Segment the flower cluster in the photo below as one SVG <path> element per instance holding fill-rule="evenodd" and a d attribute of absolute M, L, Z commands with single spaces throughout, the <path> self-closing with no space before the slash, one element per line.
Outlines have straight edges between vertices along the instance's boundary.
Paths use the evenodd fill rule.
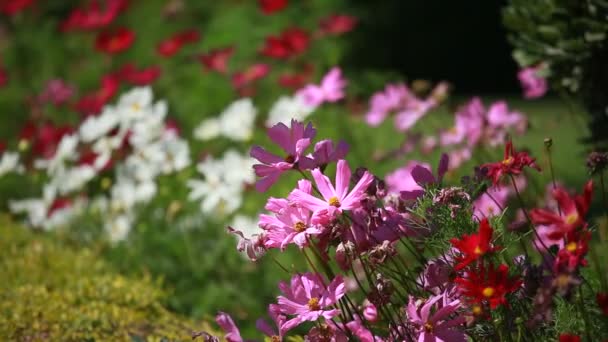
<path fill-rule="evenodd" d="M 190 153 L 188 143 L 180 137 L 178 131 L 167 119 L 167 104 L 162 101 L 154 103 L 151 88 L 136 88 L 122 96 L 115 105 L 105 107 L 100 115 L 88 117 L 77 127 L 56 127 L 50 124 L 39 125 L 32 123 L 25 126 L 21 135 L 19 156 L 8 153 L 3 155 L 3 167 L 20 170 L 24 168 L 40 170 L 46 175 L 42 198 L 32 198 L 10 201 L 11 212 L 26 214 L 27 220 L 32 226 L 49 229 L 66 224 L 89 208 L 102 212 L 106 229 L 112 241 L 124 239 L 134 223 L 138 206 L 149 202 L 157 192 L 156 178 L 177 172 L 190 165 Z M 91 186 L 98 187 L 100 191 L 94 193 L 88 191 Z M 16 164 L 20 158 L 26 162 L 24 166 Z"/>
<path fill-rule="evenodd" d="M 257 223 L 259 228 L 253 234 L 240 232 L 238 224 L 253 225 L 246 221 L 235 222 L 228 230 L 240 237 L 238 248 L 254 261 L 267 253 L 284 252 L 293 244 L 307 262 L 311 271 L 295 271 L 289 283 L 281 282 L 276 302 L 269 305 L 268 311 L 277 328 L 272 327 L 263 320 L 257 321 L 259 330 L 274 341 L 283 341 L 298 326 L 308 330 L 306 341 L 465 341 L 471 338 L 502 338 L 513 333 L 511 327 L 514 317 L 529 317 L 531 323 L 540 308 L 533 292 L 553 288 L 552 296 L 559 294 L 560 287 L 581 285 L 579 267 L 586 265 L 589 233 L 585 219 L 591 198 L 591 182 L 585 187 L 584 195 L 572 197 L 559 187 L 552 193 L 560 212 L 536 208 L 529 213 L 533 223 L 550 227 L 546 238 L 561 244 L 556 255 L 537 249 L 545 261 L 535 267 L 526 245 L 525 236 L 504 229 L 503 215 L 497 216 L 477 205 L 483 198 L 476 200 L 466 187 L 443 186 L 443 178 L 450 162 L 447 155 L 442 156 L 437 175 L 432 173 L 428 164 L 412 163 L 404 173 L 403 185 L 397 174 L 388 174 L 386 183 L 362 167 L 352 172 L 343 152 L 338 154 L 331 141 L 316 142 L 331 146 L 330 153 L 307 153 L 316 136 L 314 126 L 292 120 L 289 126 L 280 123 L 267 130 L 270 138 L 284 153 L 277 156 L 258 146 L 252 148 L 251 155 L 262 163 L 253 166 L 258 178 L 257 190 L 264 192 L 287 171 L 303 176 L 284 198 L 270 197 Z M 514 161 L 502 172 L 518 175 L 513 180 L 513 189 L 499 184 L 482 193 L 499 205 L 511 193 L 523 190 L 525 181 L 522 169 L 532 157 L 514 152 L 510 141 L 506 147 Z M 237 327 L 227 314 L 221 312 L 216 319 L 231 341 L 244 341 Z M 605 295 L 598 293 L 596 302 L 605 310 Z M 547 277 L 551 287 L 538 287 L 541 277 Z M 328 170 L 335 170 L 335 179 L 329 177 Z M 507 257 L 513 252 L 524 254 L 513 258 Z M 553 267 L 546 267 L 546 260 L 552 260 Z M 539 329 L 534 336 L 543 336 Z M 493 173 L 483 177 L 496 178 Z"/>

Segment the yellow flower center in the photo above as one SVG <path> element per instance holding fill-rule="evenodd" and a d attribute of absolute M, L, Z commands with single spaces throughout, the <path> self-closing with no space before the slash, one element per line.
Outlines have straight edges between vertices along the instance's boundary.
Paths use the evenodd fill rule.
<path fill-rule="evenodd" d="M 341 204 L 338 198 L 334 196 L 330 198 L 328 202 L 329 204 L 330 205 L 336 207 L 340 207 Z"/>
<path fill-rule="evenodd" d="M 509 165 L 513 163 L 514 159 L 512 156 L 511 156 L 501 162 L 503 163 L 501 164 L 505 165 Z"/>
<path fill-rule="evenodd" d="M 299 221 L 294 224 L 294 230 L 297 232 L 303 232 L 306 228 L 306 224 L 300 221 Z"/>
<path fill-rule="evenodd" d="M 319 304 L 319 298 L 315 297 L 314 297 L 310 299 L 307 304 L 308 308 L 312 311 L 317 311 L 321 309 L 321 308 Z"/>
<path fill-rule="evenodd" d="M 578 214 L 576 213 L 572 213 L 566 216 L 565 222 L 570 225 L 575 223 L 578 219 Z"/>
<path fill-rule="evenodd" d="M 478 245 L 474 250 L 474 254 L 479 255 L 483 254 L 482 250 Z"/>
<path fill-rule="evenodd" d="M 571 253 L 576 251 L 578 247 L 576 242 L 571 242 L 566 245 L 566 249 Z"/>
<path fill-rule="evenodd" d="M 139 111 L 141 110 L 141 106 L 137 103 L 133 103 L 131 106 L 132 110 L 135 111 Z"/>
<path fill-rule="evenodd" d="M 29 141 L 26 139 L 21 139 L 18 144 L 18 148 L 20 151 L 24 151 L 28 149 L 29 147 Z"/>
<path fill-rule="evenodd" d="M 279 336 L 275 335 L 274 335 L 270 338 L 271 342 L 280 342 L 281 340 Z"/>
<path fill-rule="evenodd" d="M 475 305 L 472 307 L 472 311 L 474 315 L 478 315 L 482 314 L 483 311 L 481 306 L 479 305 Z"/>
<path fill-rule="evenodd" d="M 495 292 L 495 289 L 492 287 L 487 287 L 483 289 L 482 293 L 485 297 L 489 298 L 493 296 Z"/>
<path fill-rule="evenodd" d="M 432 332 L 434 327 L 432 323 L 428 322 L 426 322 L 423 327 L 424 327 L 425 332 L 430 333 Z"/>
<path fill-rule="evenodd" d="M 109 189 L 112 184 L 112 180 L 110 178 L 106 177 L 102 178 L 100 185 L 103 190 L 105 190 Z"/>
<path fill-rule="evenodd" d="M 555 278 L 555 283 L 558 288 L 563 288 L 567 287 L 570 283 L 570 276 L 569 276 L 565 274 L 561 274 Z"/>

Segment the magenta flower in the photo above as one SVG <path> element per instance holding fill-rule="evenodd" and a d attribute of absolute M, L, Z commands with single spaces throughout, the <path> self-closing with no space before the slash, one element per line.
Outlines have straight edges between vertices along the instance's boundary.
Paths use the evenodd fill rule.
<path fill-rule="evenodd" d="M 410 323 L 417 328 L 418 337 L 418 341 L 431 342 L 438 342 L 451 341 L 449 342 L 467 341 L 466 335 L 456 327 L 465 322 L 465 318 L 461 316 L 450 318 L 460 307 L 460 300 L 450 300 L 443 294 L 432 297 L 424 302 L 416 301 L 411 296 L 407 309 L 407 315 Z"/>
<path fill-rule="evenodd" d="M 384 91 L 377 92 L 370 98 L 370 109 L 366 116 L 366 121 L 369 125 L 374 126 L 380 125 L 391 112 L 397 110 L 401 105 L 409 96 L 409 90 L 403 82 L 398 84 L 387 84 Z"/>
<path fill-rule="evenodd" d="M 447 146 L 459 144 L 465 142 L 470 146 L 476 145 L 482 137 L 484 122 L 485 108 L 480 98 L 475 97 L 458 110 L 455 117 L 455 124 L 452 128 L 441 133 L 440 138 L 440 144 L 443 146 Z"/>
<path fill-rule="evenodd" d="M 310 273 L 306 273 L 301 275 L 295 275 L 291 280 L 290 286 L 284 282 L 279 283 L 279 288 L 283 295 L 278 297 L 279 313 L 287 315 L 296 316 L 283 323 L 280 330 L 285 332 L 297 326 L 306 321 L 316 321 L 321 317 L 329 320 L 339 314 L 339 310 L 331 308 L 345 293 L 345 285 L 341 276 L 335 277 L 326 288 L 323 284 L 322 276 Z"/>
<path fill-rule="evenodd" d="M 74 87 L 68 84 L 64 81 L 60 79 L 53 79 L 48 82 L 45 87 L 42 93 L 38 96 L 38 100 L 42 103 L 52 103 L 57 106 L 67 103 L 74 94 L 75 92 Z"/>
<path fill-rule="evenodd" d="M 244 341 L 240 334 L 240 332 L 238 328 L 232 319 L 228 314 L 221 312 L 220 311 L 216 317 L 216 321 L 221 328 L 226 334 L 224 337 L 227 342 L 242 342 Z"/>
<path fill-rule="evenodd" d="M 313 107 L 317 107 L 326 102 L 333 103 L 345 98 L 344 89 L 347 85 L 347 81 L 342 76 L 341 68 L 334 67 L 324 76 L 319 86 L 312 84 L 305 87 L 297 92 L 297 96 L 300 96 L 306 104 Z"/>
<path fill-rule="evenodd" d="M 334 187 L 327 176 L 323 175 L 319 168 L 312 170 L 312 175 L 319 191 L 324 199 L 320 199 L 299 189 L 293 190 L 288 198 L 294 203 L 313 211 L 313 215 L 310 221 L 314 224 L 324 224 L 329 222 L 345 210 L 351 210 L 361 207 L 360 201 L 366 196 L 365 191 L 374 178 L 367 170 L 350 192 L 348 192 L 350 179 L 352 174 L 347 162 L 344 160 L 339 160 L 337 164 L 336 177 L 336 186 Z"/>
<path fill-rule="evenodd" d="M 309 210 L 298 206 L 289 206 L 275 215 L 275 216 L 263 214 L 260 215 L 259 226 L 266 231 L 265 248 L 279 248 L 283 250 L 291 243 L 295 243 L 298 247 L 303 248 L 307 245 L 307 237 L 313 235 L 319 235 L 322 231 L 310 222 L 310 218 L 311 214 Z"/>
<path fill-rule="evenodd" d="M 528 99 L 532 99 L 537 98 L 544 96 L 548 89 L 548 85 L 546 79 L 539 75 L 539 70 L 544 66 L 541 64 L 535 67 L 529 67 L 522 69 L 518 72 L 517 76 L 524 91 L 524 97 Z"/>
<path fill-rule="evenodd" d="M 332 162 L 335 162 L 341 159 L 344 159 L 349 150 L 349 146 L 346 142 L 340 141 L 335 147 L 332 140 L 323 140 L 315 144 L 314 151 L 311 157 L 314 161 L 316 167 L 322 168 Z"/>
<path fill-rule="evenodd" d="M 256 189 L 261 192 L 264 192 L 277 181 L 280 176 L 286 171 L 296 168 L 301 170 L 312 168 L 314 162 L 309 158 L 304 156 L 304 152 L 310 145 L 316 133 L 310 122 L 307 126 L 293 119 L 290 128 L 281 122 L 268 129 L 268 134 L 271 140 L 282 148 L 287 156 L 281 157 L 273 154 L 258 146 L 254 146 L 251 150 L 250 155 L 262 163 L 253 166 L 257 176 L 262 177 L 256 184 Z"/>
<path fill-rule="evenodd" d="M 398 194 L 403 191 L 411 192 L 414 191 L 420 191 L 424 189 L 416 182 L 412 176 L 412 171 L 415 167 L 419 166 L 428 170 L 431 175 L 431 167 L 429 164 L 417 161 L 411 160 L 404 166 L 390 173 L 385 176 L 385 181 L 387 188 L 390 193 Z"/>
<path fill-rule="evenodd" d="M 273 329 L 265 320 L 260 318 L 256 322 L 256 328 L 267 336 L 270 337 L 271 341 L 280 341 L 283 339 L 284 331 L 281 330 L 281 326 L 285 323 L 286 317 L 280 314 L 280 307 L 275 304 L 270 304 L 268 308 L 268 312 L 278 329 L 278 330 Z"/>

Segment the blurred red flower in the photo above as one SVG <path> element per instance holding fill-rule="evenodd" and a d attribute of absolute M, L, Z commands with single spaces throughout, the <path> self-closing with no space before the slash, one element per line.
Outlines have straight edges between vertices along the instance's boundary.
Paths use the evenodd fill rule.
<path fill-rule="evenodd" d="M 358 22 L 357 18 L 353 16 L 333 14 L 320 20 L 320 29 L 323 34 L 334 35 L 340 35 L 352 31 L 356 26 Z"/>
<path fill-rule="evenodd" d="M 134 43 L 135 39 L 135 33 L 132 31 L 124 27 L 119 27 L 119 28 L 103 31 L 99 33 L 96 39 L 95 46 L 98 51 L 107 53 L 112 54 L 118 53 L 126 50 Z"/>
<path fill-rule="evenodd" d="M 304 52 L 308 48 L 310 41 L 310 35 L 305 31 L 298 28 L 290 28 L 290 29 L 283 31 L 279 37 L 273 36 L 266 37 L 265 45 L 260 52 L 264 56 L 280 59 L 285 59 Z"/>
<path fill-rule="evenodd" d="M 228 68 L 227 62 L 234 52 L 234 47 L 230 46 L 225 48 L 215 49 L 206 54 L 199 56 L 200 62 L 204 65 L 207 70 L 215 71 L 221 73 L 226 73 Z"/>
<path fill-rule="evenodd" d="M 1 66 L 0 67 L 0 88 L 1 88 L 7 85 L 9 79 L 8 74 L 5 69 Z"/>
<path fill-rule="evenodd" d="M 128 63 L 123 66 L 116 74 L 119 79 L 128 83 L 132 85 L 142 86 L 151 84 L 159 78 L 162 72 L 161 68 L 158 66 L 152 66 L 138 70 L 133 63 Z"/>
<path fill-rule="evenodd" d="M 301 71 L 293 73 L 284 73 L 279 76 L 278 82 L 281 86 L 292 89 L 298 90 L 304 87 L 310 80 L 313 75 L 314 70 L 314 66 L 311 64 L 306 64 Z"/>
<path fill-rule="evenodd" d="M 235 88 L 241 88 L 255 81 L 264 77 L 269 73 L 270 69 L 269 65 L 261 63 L 258 63 L 251 66 L 244 71 L 235 73 L 232 77 L 232 83 Z"/>
<path fill-rule="evenodd" d="M 559 338 L 559 342 L 580 342 L 581 340 L 581 338 L 579 336 L 571 334 L 560 334 Z"/>
<path fill-rule="evenodd" d="M 34 0 L 0 0 L 0 12 L 9 16 L 17 14 L 25 9 L 34 3 Z"/>
<path fill-rule="evenodd" d="M 113 22 L 118 15 L 128 7 L 128 0 L 92 0 L 85 6 L 74 9 L 67 18 L 60 25 L 60 30 L 65 32 L 79 29 L 82 30 L 93 30 L 105 27 Z M 101 2 L 105 4 L 102 9 Z"/>
<path fill-rule="evenodd" d="M 102 78 L 100 88 L 94 92 L 84 96 L 75 104 L 75 110 L 84 115 L 91 115 L 99 113 L 103 107 L 116 93 L 120 85 L 120 81 L 116 75 L 107 75 Z"/>
<path fill-rule="evenodd" d="M 596 297 L 597 303 L 604 315 L 608 316 L 608 293 L 604 293 L 598 293 Z"/>
<path fill-rule="evenodd" d="M 183 46 L 183 45 L 196 42 L 200 40 L 200 33 L 195 30 L 186 30 L 174 34 L 167 39 L 160 42 L 157 47 L 157 51 L 161 56 L 166 57 L 170 57 L 176 54 Z"/>
<path fill-rule="evenodd" d="M 40 124 L 29 121 L 22 128 L 19 135 L 20 145 L 30 147 L 34 155 L 40 157 L 47 159 L 53 157 L 57 147 L 64 135 L 73 133 L 74 131 L 72 127 L 68 126 L 56 126 L 50 122 L 45 122 Z"/>
<path fill-rule="evenodd" d="M 268 15 L 282 10 L 287 7 L 288 3 L 288 0 L 258 0 L 259 4 L 260 7 L 263 13 Z"/>

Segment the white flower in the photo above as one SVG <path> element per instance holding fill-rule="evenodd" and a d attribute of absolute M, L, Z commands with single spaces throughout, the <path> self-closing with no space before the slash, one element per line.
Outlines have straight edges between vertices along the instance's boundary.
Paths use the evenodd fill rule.
<path fill-rule="evenodd" d="M 273 105 L 269 113 L 269 116 L 266 122 L 266 127 L 271 127 L 280 122 L 289 123 L 293 119 L 300 121 L 302 121 L 308 117 L 316 108 L 306 104 L 301 97 L 297 96 L 287 97 L 289 96 L 281 96 Z"/>
<path fill-rule="evenodd" d="M 54 210 L 49 214 L 47 218 L 41 226 L 46 230 L 50 230 L 57 227 L 65 226 L 71 222 L 76 216 L 82 213 L 85 204 L 83 200 L 78 200 L 65 207 Z"/>
<path fill-rule="evenodd" d="M 194 138 L 201 140 L 210 140 L 216 138 L 221 135 L 220 120 L 216 118 L 211 118 L 203 121 L 196 127 L 193 133 Z"/>
<path fill-rule="evenodd" d="M 201 211 L 206 214 L 215 214 L 221 217 L 231 213 L 240 207 L 242 200 L 241 188 L 230 184 L 221 182 L 212 177 L 208 177 L 204 180 L 191 180 L 187 181 L 187 186 L 192 190 L 188 198 L 193 201 L 197 200 L 201 200 Z"/>
<path fill-rule="evenodd" d="M 167 174 L 183 170 L 185 168 L 190 165 L 190 153 L 189 146 L 185 140 L 179 139 L 169 139 L 163 141 L 163 146 L 165 155 L 165 159 L 161 165 L 163 174 Z"/>
<path fill-rule="evenodd" d="M 256 176 L 253 169 L 253 166 L 257 161 L 247 155 L 242 155 L 237 150 L 232 149 L 225 152 L 222 160 L 224 177 L 227 182 L 241 184 L 243 183 L 252 184 L 256 181 Z"/>
<path fill-rule="evenodd" d="M 77 149 L 79 141 L 78 135 L 74 134 L 70 135 L 64 135 L 57 148 L 55 153 L 52 158 L 45 160 L 37 160 L 34 165 L 39 168 L 47 169 L 47 173 L 53 175 L 64 170 L 66 166 L 65 165 L 66 162 L 75 160 L 77 155 Z"/>
<path fill-rule="evenodd" d="M 46 200 L 42 199 L 35 199 L 31 198 L 21 200 L 9 201 L 9 210 L 13 213 L 17 214 L 26 213 L 28 225 L 35 227 L 41 227 L 44 222 L 47 218 L 47 212 L 49 204 Z"/>
<path fill-rule="evenodd" d="M 131 229 L 133 222 L 131 215 L 124 214 L 108 219 L 105 224 L 104 228 L 108 234 L 110 241 L 114 243 L 125 240 L 129 233 Z"/>
<path fill-rule="evenodd" d="M 23 171 L 23 166 L 19 162 L 19 154 L 11 152 L 6 152 L 1 155 L 0 161 L 0 177 L 10 172 L 19 172 L 19 173 Z"/>
<path fill-rule="evenodd" d="M 97 175 L 97 171 L 95 168 L 88 165 L 82 165 L 59 172 L 51 181 L 51 182 L 57 189 L 60 194 L 63 195 L 82 189 L 85 185 Z"/>
<path fill-rule="evenodd" d="M 217 137 L 221 135 L 235 141 L 246 141 L 250 139 L 253 133 L 254 123 L 257 111 L 250 98 L 242 98 L 232 103 L 221 113 L 217 119 L 213 118 L 205 120 L 194 130 L 194 137 L 201 140 L 209 140 Z"/>
<path fill-rule="evenodd" d="M 116 110 L 121 118 L 122 124 L 127 124 L 133 120 L 136 120 L 145 117 L 152 103 L 153 97 L 152 91 L 150 87 L 139 87 L 131 90 L 127 93 L 121 96 L 116 107 Z"/>
<path fill-rule="evenodd" d="M 103 136 L 107 135 L 119 125 L 119 118 L 116 112 L 112 107 L 106 106 L 99 116 L 90 116 L 82 123 L 79 129 L 80 138 L 83 142 L 88 143 L 98 139 Z"/>

